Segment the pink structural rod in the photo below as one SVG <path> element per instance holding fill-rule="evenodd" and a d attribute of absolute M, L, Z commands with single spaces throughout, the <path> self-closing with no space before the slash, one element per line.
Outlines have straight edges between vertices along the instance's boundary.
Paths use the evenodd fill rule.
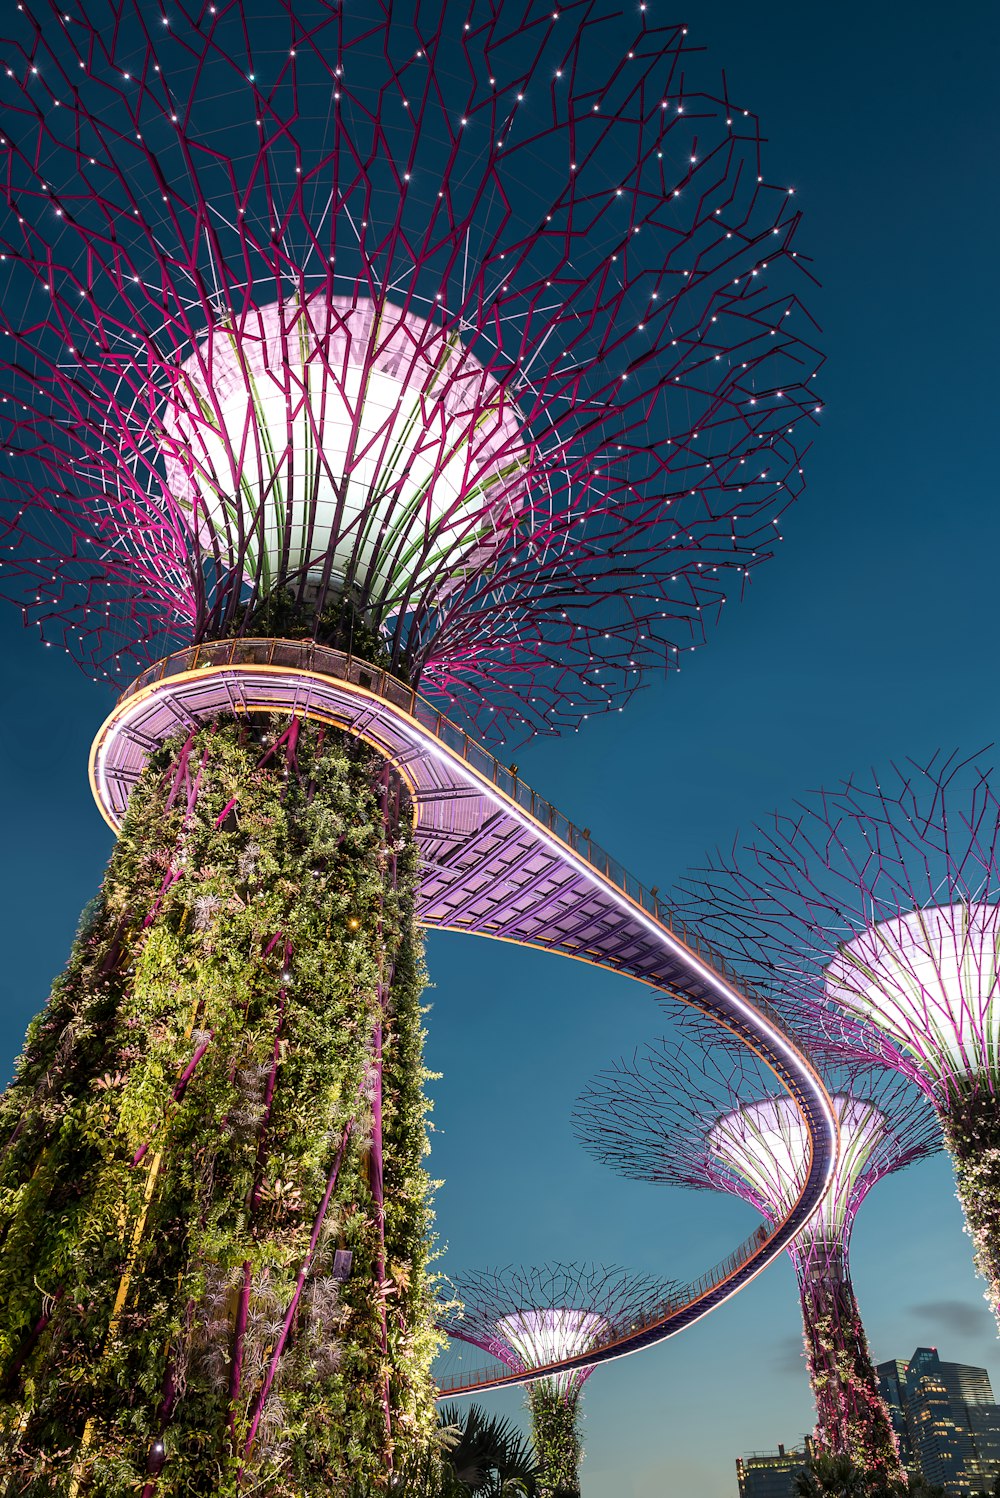
<path fill-rule="evenodd" d="M 354 1125 L 352 1118 L 346 1124 L 314 1225 L 307 1252 L 303 1260 L 278 1338 L 250 1416 L 250 1428 L 244 1445 L 243 1458 L 247 1459 L 252 1450 L 261 1416 L 282 1356 L 307 1277 L 310 1271 L 319 1237 L 339 1174 L 347 1144 Z M 238 1475 L 238 1482 L 242 1477 L 242 1467 Z"/>

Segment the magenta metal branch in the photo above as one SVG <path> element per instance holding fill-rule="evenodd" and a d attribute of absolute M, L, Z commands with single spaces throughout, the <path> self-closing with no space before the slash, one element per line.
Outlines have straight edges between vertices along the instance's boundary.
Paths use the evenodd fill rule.
<path fill-rule="evenodd" d="M 388 1354 L 388 1314 L 386 1300 L 385 1211 L 382 1131 L 383 1127 L 382 1103 L 383 1099 L 383 1025 L 380 1018 L 375 1027 L 372 1044 L 372 1140 L 369 1161 L 369 1180 L 376 1220 L 378 1239 L 375 1266 L 379 1309 L 381 1350 L 384 1357 Z M 391 1411 L 388 1372 L 383 1379 L 382 1397 L 386 1435 L 391 1439 Z M 388 1458 L 390 1471 L 392 1466 L 390 1449 Z"/>
<path fill-rule="evenodd" d="M 2 1392 L 6 1395 L 15 1385 L 21 1369 L 43 1333 L 47 1328 L 64 1293 L 64 1286 L 59 1286 L 52 1296 L 50 1308 L 44 1311 L 24 1341 L 3 1379 Z"/>
<path fill-rule="evenodd" d="M 383 1141 L 383 1051 L 384 1023 L 393 975 L 393 963 L 385 964 L 384 892 L 380 901 L 376 935 L 383 970 L 380 974 L 378 993 L 379 1015 L 373 1031 L 371 1064 L 372 1114 L 372 1139 L 369 1157 L 369 1182 L 375 1214 L 378 1239 L 375 1267 L 378 1295 L 381 1349 L 384 1358 L 388 1356 L 388 1323 L 386 1258 Z M 396 888 L 396 860 L 392 850 L 399 826 L 390 815 L 390 794 L 396 779 L 386 762 L 381 775 L 382 807 L 382 852 L 391 888 Z M 383 1378 L 382 1399 L 387 1442 L 387 1459 L 390 1472 L 392 1468 L 391 1442 L 392 1432 L 389 1379 L 388 1371 Z"/>
<path fill-rule="evenodd" d="M 997 1094 L 1000 1027 L 996 957 L 1000 884 L 1000 801 L 994 781 L 976 757 L 936 754 L 925 764 L 907 762 L 806 796 L 787 814 L 777 813 L 750 833 L 749 840 L 684 881 L 683 907 L 752 980 L 781 986 L 780 1004 L 838 1055 L 877 1060 L 909 1077 L 943 1113 L 973 1092 Z"/>
<path fill-rule="evenodd" d="M 210 1031 L 204 1041 L 198 1045 L 192 1057 L 176 1083 L 171 1095 L 174 1102 L 180 1102 L 200 1062 L 209 1049 L 214 1037 L 214 1031 Z M 135 1153 L 131 1162 L 133 1167 L 138 1166 L 142 1161 L 151 1146 L 152 1141 L 148 1139 Z M 166 1113 L 163 1120 L 166 1121 Z"/>
<path fill-rule="evenodd" d="M 672 1283 L 630 1273 L 617 1266 L 556 1262 L 536 1267 L 515 1266 L 464 1272 L 451 1278 L 454 1305 L 440 1308 L 438 1324 L 453 1338 L 475 1345 L 517 1372 L 580 1355 L 622 1333 L 670 1298 L 676 1287 Z M 577 1397 L 594 1366 L 584 1366 L 566 1373 L 547 1375 L 543 1382 L 566 1399 Z"/>
<path fill-rule="evenodd" d="M 830 1054 L 877 1061 L 919 1086 L 937 1113 L 988 1299 L 1000 1318 L 1000 1059 L 1000 802 L 994 778 L 977 757 L 938 753 L 925 763 L 905 762 L 808 795 L 787 814 L 777 814 L 752 831 L 749 841 L 687 880 L 686 907 L 751 980 L 781 985 L 780 1006 L 819 1036 Z"/>
<path fill-rule="evenodd" d="M 121 682 L 177 645 L 240 633 L 264 604 L 280 597 L 313 633 L 334 616 L 349 651 L 363 628 L 381 639 L 392 666 L 489 739 L 561 730 L 623 703 L 649 670 L 678 667 L 781 539 L 781 516 L 803 487 L 803 459 L 820 411 L 796 193 L 765 171 L 759 122 L 710 72 L 684 27 L 654 24 L 650 11 L 575 3 L 537 14 L 514 0 L 460 0 L 426 14 L 384 4 L 303 24 L 294 4 L 275 7 L 264 57 L 241 0 L 197 19 L 181 10 L 153 38 L 142 0 L 113 0 L 68 19 L 23 0 L 3 44 L 0 233 L 5 311 L 0 312 L 3 586 L 27 622 L 103 681 Z"/>
<path fill-rule="evenodd" d="M 180 849 L 183 836 L 194 810 L 209 752 L 207 748 L 203 754 L 193 781 L 189 774 L 190 752 L 193 741 L 193 730 L 181 751 L 167 804 L 168 809 L 173 803 L 182 785 L 185 791 L 186 803 L 185 815 L 178 836 L 177 849 Z M 164 876 L 157 896 L 143 923 L 144 929 L 148 929 L 157 917 L 167 892 L 183 875 L 183 864 L 171 863 Z"/>

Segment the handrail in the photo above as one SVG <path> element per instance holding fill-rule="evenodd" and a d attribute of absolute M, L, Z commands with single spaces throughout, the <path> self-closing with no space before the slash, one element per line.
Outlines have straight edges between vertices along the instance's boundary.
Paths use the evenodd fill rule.
<path fill-rule="evenodd" d="M 656 1325 L 685 1307 L 703 1298 L 706 1293 L 722 1284 L 754 1257 L 769 1236 L 770 1230 L 762 1224 L 748 1238 L 717 1264 L 675 1293 L 660 1300 L 625 1328 L 618 1328 L 596 1339 L 588 1351 L 597 1354 L 621 1341 Z M 449 1376 L 438 1385 L 438 1397 L 497 1380 L 496 1369 L 476 1369 Z M 511 1369 L 508 1383 L 529 1382 L 544 1376 L 552 1365 Z M 460 1332 L 452 1329 L 450 1334 L 462 1341 Z"/>
<path fill-rule="evenodd" d="M 298 667 L 335 679 L 346 680 L 405 711 L 568 846 L 694 952 L 765 1015 L 787 1037 L 787 1028 L 780 1014 L 715 949 L 673 915 L 668 906 L 631 875 L 599 845 L 495 757 L 412 688 L 383 669 L 343 651 L 311 641 L 242 637 L 208 642 L 176 652 L 147 668 L 121 695 L 121 703 L 155 681 L 201 668 L 246 665 Z"/>

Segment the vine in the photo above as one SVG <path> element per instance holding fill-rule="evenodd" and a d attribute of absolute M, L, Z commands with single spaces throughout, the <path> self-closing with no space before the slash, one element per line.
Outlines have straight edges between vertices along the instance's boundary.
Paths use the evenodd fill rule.
<path fill-rule="evenodd" d="M 135 791 L 98 900 L 83 921 L 66 970 L 30 1029 L 15 1080 L 0 1101 L 0 1385 L 0 1494 L 135 1495 L 272 1493 L 297 1498 L 346 1493 L 352 1480 L 384 1485 L 393 1466 L 423 1452 L 435 1426 L 429 1364 L 437 1349 L 427 1272 L 430 1220 L 420 999 L 425 976 L 413 909 L 418 865 L 405 802 L 384 763 L 363 744 L 311 724 L 223 720 L 170 742 L 152 758 Z M 372 1196 L 373 1107 L 379 1072 L 384 1213 Z"/>

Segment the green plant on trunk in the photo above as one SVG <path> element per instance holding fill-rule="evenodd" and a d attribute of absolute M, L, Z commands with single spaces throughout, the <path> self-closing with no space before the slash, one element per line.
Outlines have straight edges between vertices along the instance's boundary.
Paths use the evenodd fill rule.
<path fill-rule="evenodd" d="M 796 1267 L 799 1284 L 807 1365 L 817 1413 L 814 1440 L 819 1451 L 827 1456 L 843 1457 L 871 1476 L 880 1475 L 888 1484 L 902 1482 L 904 1474 L 888 1411 L 881 1394 L 843 1248 L 815 1241 L 797 1252 Z"/>
<path fill-rule="evenodd" d="M 958 1196 L 974 1247 L 976 1268 L 988 1285 L 986 1295 L 995 1316 L 1000 1320 L 1000 1116 L 993 1086 L 984 1078 L 971 1083 L 963 1090 L 953 1085 L 939 1110 L 946 1146 L 952 1158 Z"/>
<path fill-rule="evenodd" d="M 531 1416 L 533 1440 L 538 1460 L 538 1491 L 541 1498 L 570 1498 L 580 1492 L 579 1474 L 582 1446 L 578 1423 L 579 1405 L 579 1388 L 563 1393 L 555 1380 L 541 1379 L 528 1384 L 527 1401 Z"/>
<path fill-rule="evenodd" d="M 427 1276 L 430 1219 L 422 1055 L 422 952 L 413 916 L 417 866 L 409 805 L 389 767 L 361 742 L 299 720 L 225 719 L 175 738 L 154 755 L 135 789 L 104 883 L 46 1008 L 31 1025 L 16 1077 L 0 1105 L 0 1494 L 170 1498 L 191 1492 L 329 1498 L 361 1477 L 384 1489 L 392 1469 L 428 1448 L 435 1423 L 429 1365 L 437 1348 Z"/>
<path fill-rule="evenodd" d="M 511 1420 L 488 1414 L 476 1403 L 467 1406 L 449 1405 L 440 1410 L 434 1445 L 401 1464 L 393 1474 L 389 1489 L 394 1498 L 536 1498 L 538 1470 L 530 1446 Z M 377 1490 L 370 1483 L 358 1482 L 351 1489 L 350 1498 L 376 1498 Z"/>

